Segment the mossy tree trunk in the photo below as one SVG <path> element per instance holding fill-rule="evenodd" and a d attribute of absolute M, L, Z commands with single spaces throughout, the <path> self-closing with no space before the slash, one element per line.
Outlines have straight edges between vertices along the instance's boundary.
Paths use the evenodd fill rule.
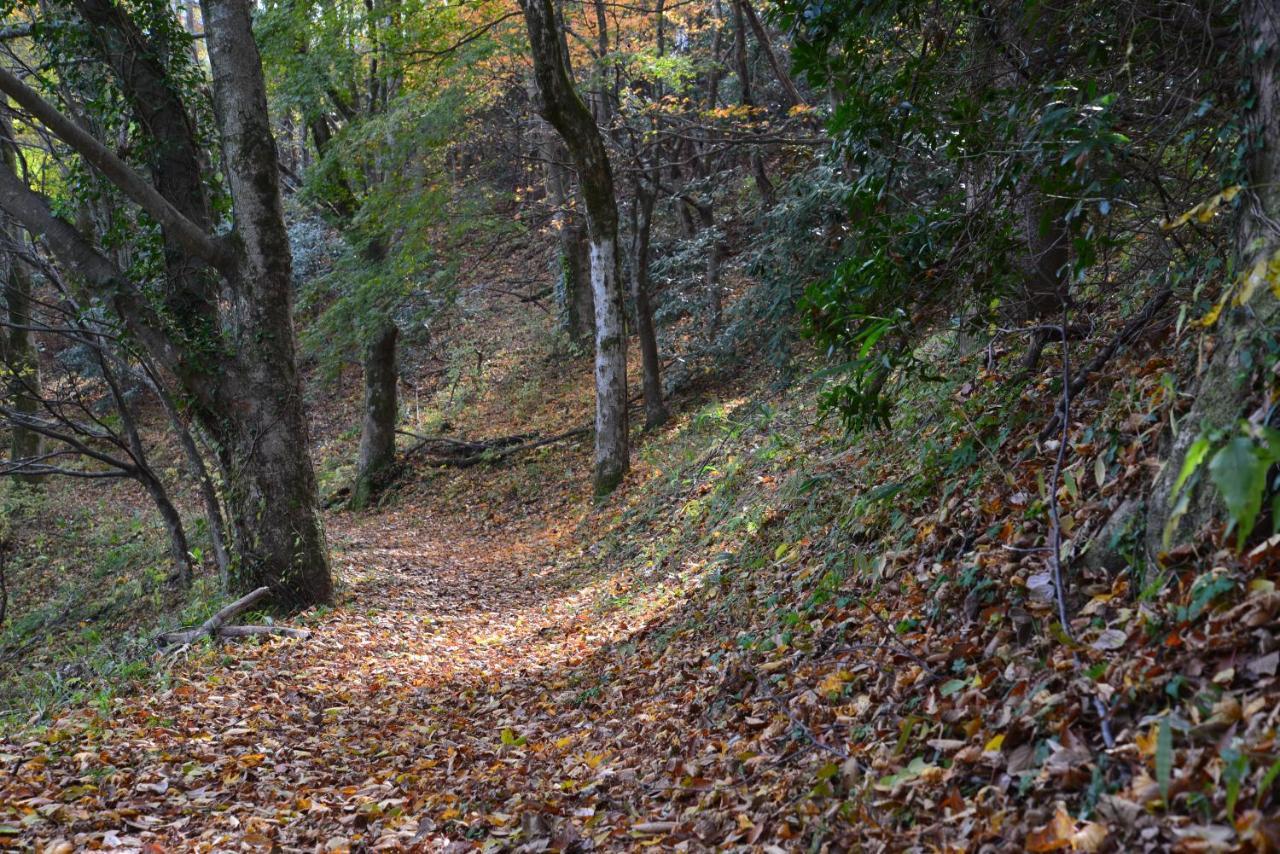
<path fill-rule="evenodd" d="M 1241 7 L 1242 31 L 1245 35 L 1251 87 L 1246 124 L 1246 181 L 1241 193 L 1235 239 L 1235 268 L 1237 275 L 1229 308 L 1220 316 L 1213 352 L 1201 375 L 1193 405 L 1180 422 L 1165 463 L 1154 484 L 1148 504 L 1146 537 L 1149 554 L 1157 555 L 1169 548 L 1192 542 L 1218 515 L 1222 506 L 1203 466 L 1178 497 L 1172 490 L 1195 440 L 1209 430 L 1229 427 L 1254 414 L 1265 399 L 1260 390 L 1263 348 L 1280 336 L 1280 215 L 1280 22 L 1274 0 L 1245 0 Z"/>
<path fill-rule="evenodd" d="M 595 324 L 595 384 L 596 396 L 594 490 L 598 497 L 612 492 L 625 476 L 629 466 L 626 357 L 618 247 L 618 214 L 612 172 L 604 141 L 592 115 L 573 85 L 563 29 L 559 26 L 551 0 L 522 0 L 521 4 L 529 36 L 541 115 L 559 132 L 578 176 L 586 211 Z"/>

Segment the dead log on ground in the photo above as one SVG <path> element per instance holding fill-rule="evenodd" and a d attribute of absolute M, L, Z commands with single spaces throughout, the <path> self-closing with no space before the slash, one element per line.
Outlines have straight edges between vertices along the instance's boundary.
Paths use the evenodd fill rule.
<path fill-rule="evenodd" d="M 419 439 L 419 443 L 405 452 L 405 458 L 417 452 L 423 452 L 434 458 L 432 462 L 453 467 L 467 467 L 485 462 L 495 462 L 517 453 L 554 443 L 587 435 L 591 427 L 580 427 L 549 437 L 542 437 L 534 432 L 479 441 L 465 441 L 439 437 L 427 437 L 401 430 L 396 432 Z"/>
<path fill-rule="evenodd" d="M 270 588 L 263 586 L 226 605 L 198 627 L 161 633 L 156 640 L 161 647 L 188 645 L 205 636 L 217 639 L 255 635 L 273 634 L 301 638 L 310 637 L 310 630 L 273 626 L 226 625 L 228 621 L 264 599 L 270 594 Z"/>

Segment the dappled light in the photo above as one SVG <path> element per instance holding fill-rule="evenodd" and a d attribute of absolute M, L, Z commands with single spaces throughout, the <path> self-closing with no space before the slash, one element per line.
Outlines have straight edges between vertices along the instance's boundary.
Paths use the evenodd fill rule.
<path fill-rule="evenodd" d="M 1280 852 L 1280 14 L 1273 0 L 1078 2 L 923 0 L 363 0 L 15 0 L 0 12 L 0 730 L 0 850 L 168 852 L 1009 851 Z"/>

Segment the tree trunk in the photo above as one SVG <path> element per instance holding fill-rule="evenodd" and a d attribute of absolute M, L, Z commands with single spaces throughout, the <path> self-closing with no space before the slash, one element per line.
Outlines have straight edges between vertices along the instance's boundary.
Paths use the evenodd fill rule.
<path fill-rule="evenodd" d="M 0 87 L 163 227 L 166 243 L 165 313 L 160 312 L 132 281 L 75 228 L 52 213 L 47 198 L 0 169 L 0 204 L 48 243 L 117 313 L 154 360 L 174 373 L 210 436 L 217 442 L 221 465 L 230 475 L 226 500 L 240 557 L 232 587 L 271 586 L 277 605 L 293 609 L 331 600 L 332 588 L 323 536 L 315 506 L 315 480 L 308 453 L 308 437 L 295 361 L 291 311 L 290 255 L 279 196 L 277 155 L 270 131 L 260 59 L 253 35 L 249 0 L 204 0 L 202 7 L 223 165 L 234 213 L 234 232 L 225 236 L 214 235 L 204 192 L 206 166 L 180 92 L 154 58 L 157 54 L 123 7 L 96 0 L 77 0 L 102 61 L 111 67 L 136 119 L 157 139 L 152 182 L 140 177 L 108 147 L 61 114 L 11 73 L 0 70 Z M 173 334 L 173 318 L 182 323 L 180 334 Z"/>
<path fill-rule="evenodd" d="M 130 18 L 125 6 L 106 0 L 74 0 L 74 5 L 91 35 L 90 44 L 101 61 L 110 66 L 135 117 L 156 143 L 148 148 L 152 180 L 159 193 L 193 224 L 210 231 L 213 224 L 204 179 L 209 163 L 199 144 L 194 124 L 173 79 L 143 30 Z M 217 296 L 207 264 L 187 250 L 172 229 L 164 228 L 165 256 L 164 298 L 167 308 L 197 335 L 216 334 Z"/>
<path fill-rule="evenodd" d="M 746 16 L 744 9 L 744 0 L 733 0 L 734 34 L 734 54 L 735 72 L 739 80 L 741 105 L 749 110 L 755 106 L 751 85 L 747 51 Z M 749 157 L 752 173 L 765 210 L 770 209 L 776 204 L 776 191 L 767 174 L 762 153 L 758 146 L 752 146 Z"/>
<path fill-rule="evenodd" d="M 13 408 L 22 414 L 35 414 L 39 406 L 40 386 L 40 367 L 31 324 L 31 279 L 25 263 L 16 251 L 25 244 L 21 227 L 7 216 L 0 215 L 0 236 L 14 245 L 14 251 L 7 253 L 7 263 L 0 266 L 4 273 L 3 285 L 9 325 L 6 330 L 2 330 L 4 363 L 10 377 L 8 392 Z M 34 459 L 41 452 L 42 440 L 40 434 L 20 425 L 12 424 L 11 459 Z M 2 168 L 17 176 L 18 154 L 7 118 L 0 117 L 0 153 L 4 154 Z M 43 476 L 35 474 L 17 474 L 15 478 L 24 483 L 38 483 Z"/>
<path fill-rule="evenodd" d="M 1015 217 L 1014 227 L 1021 243 L 1013 265 L 1018 275 L 1017 313 L 1026 322 L 1060 323 L 1068 296 L 1068 278 L 1065 268 L 1069 261 L 1070 239 L 1065 217 L 1071 204 L 1065 199 L 1051 197 L 1039 184 L 1032 165 L 1021 155 L 1022 172 L 1016 182 L 1012 206 Z M 987 36 L 979 46 L 984 54 L 979 66 L 993 68 L 991 83 L 1017 98 L 1040 91 L 1040 83 L 1057 70 L 1045 45 L 1052 43 L 1056 26 L 1051 12 L 1037 17 L 1021 4 L 1013 4 L 1004 10 L 989 11 L 977 20 L 977 27 Z M 1024 373 L 1031 373 L 1038 364 L 1041 352 L 1049 340 L 1049 333 L 1039 332 L 1032 337 L 1022 363 Z M 1025 148 L 1030 143 L 1019 139 L 1020 147 Z"/>
<path fill-rule="evenodd" d="M 590 284 L 589 254 L 586 228 L 572 203 L 573 197 L 571 176 L 563 161 L 569 156 L 563 145 L 556 144 L 549 132 L 542 147 L 546 168 L 548 200 L 553 212 L 552 226 L 556 231 L 560 249 L 554 291 L 560 328 L 574 344 L 582 345 L 591 340 L 594 327 L 594 307 Z"/>
<path fill-rule="evenodd" d="M 1189 447 L 1209 428 L 1230 428 L 1266 399 L 1257 391 L 1258 369 L 1257 356 L 1280 322 L 1280 303 L 1275 290 L 1280 284 L 1280 174 L 1280 25 L 1273 0 L 1245 0 L 1241 7 L 1242 27 L 1247 43 L 1253 103 L 1246 116 L 1247 184 L 1241 195 L 1235 242 L 1237 279 L 1230 309 L 1221 316 L 1216 346 L 1200 380 L 1194 403 L 1179 425 L 1166 462 L 1154 484 L 1148 506 L 1147 547 L 1152 556 L 1195 539 L 1217 516 L 1221 503 L 1203 465 L 1177 497 L 1172 489 L 1183 467 Z"/>
<path fill-rule="evenodd" d="M 697 202 L 691 201 L 699 217 L 702 231 L 707 242 L 705 262 L 705 284 L 708 296 L 708 314 L 705 332 L 708 339 L 712 339 L 720 327 L 722 319 L 723 301 L 720 279 L 721 249 L 719 237 L 716 233 L 713 205 L 711 201 Z"/>
<path fill-rule="evenodd" d="M 14 409 L 23 414 L 34 415 L 38 412 L 41 384 L 39 361 L 31 326 L 31 280 L 24 261 L 15 254 L 9 254 L 4 290 L 9 324 L 5 344 L 5 366 L 9 374 L 8 393 Z M 41 453 L 42 443 L 41 434 L 14 423 L 11 427 L 11 459 L 33 459 Z M 44 476 L 36 474 L 16 474 L 15 478 L 28 484 L 39 483 Z M 19 228 L 9 228 L 9 240 L 22 240 Z"/>
<path fill-rule="evenodd" d="M 643 370 L 643 393 L 646 430 L 663 425 L 668 417 L 662 396 L 661 369 L 649 293 L 649 264 L 652 218 L 657 191 L 637 185 L 632 211 L 635 217 L 632 252 L 632 284 Z"/>
<path fill-rule="evenodd" d="M 192 560 L 188 542 L 180 515 L 163 486 L 150 470 L 142 470 L 138 479 L 147 491 L 161 516 L 168 538 L 170 560 L 174 569 L 173 577 L 183 587 L 189 587 L 193 580 Z"/>
<path fill-rule="evenodd" d="M 183 419 L 171 395 L 162 385 L 152 369 L 147 365 L 147 372 L 154 392 L 160 400 L 186 458 L 191 476 L 195 479 L 202 499 L 221 587 L 225 590 L 230 584 L 231 562 L 228 546 L 226 526 L 221 507 L 213 481 L 190 428 Z"/>
<path fill-rule="evenodd" d="M 349 505 L 353 509 L 364 509 L 382 485 L 381 480 L 395 462 L 395 429 L 398 413 L 397 390 L 398 377 L 396 363 L 398 328 L 393 322 L 387 321 L 366 348 L 363 365 L 364 385 L 363 423 L 356 478 Z"/>
<path fill-rule="evenodd" d="M 556 289 L 556 293 L 564 319 L 563 325 L 574 344 L 584 344 L 593 340 L 595 308 L 591 276 L 591 265 L 588 229 L 571 208 L 566 213 L 563 226 L 560 231 L 560 274 Z"/>
<path fill-rule="evenodd" d="M 241 557 L 231 582 L 234 592 L 269 586 L 280 603 L 300 607 L 331 601 L 333 592 L 324 538 L 316 506 L 316 484 L 309 452 L 309 438 L 296 366 L 292 318 L 291 255 L 280 202 L 276 153 L 270 130 L 262 71 L 247 0 L 202 0 L 213 79 L 213 96 L 234 210 L 238 249 L 233 284 L 231 352 L 237 354 L 236 363 L 226 369 L 219 391 L 237 414 L 209 426 L 236 475 L 227 495 Z"/>
<path fill-rule="evenodd" d="M 1068 277 L 1066 268 L 1069 262 L 1070 237 L 1065 218 L 1068 206 L 1064 200 L 1051 199 L 1030 181 L 1021 181 L 1018 188 L 1017 210 L 1019 215 L 1018 230 L 1022 244 L 1017 266 L 1022 286 L 1020 305 L 1023 319 L 1032 323 L 1052 324 L 1061 322 L 1068 297 Z M 1054 339 L 1052 333 L 1042 330 L 1033 334 L 1023 359 L 1022 370 L 1028 375 L 1036 369 L 1044 347 Z"/>
<path fill-rule="evenodd" d="M 98 364 L 120 418 L 127 445 L 135 467 L 135 476 L 149 494 L 161 517 L 168 535 L 169 550 L 175 579 L 184 587 L 189 587 L 193 579 L 192 557 L 181 516 L 169 497 L 166 489 L 148 462 L 145 448 L 131 409 L 118 381 L 102 336 L 96 336 L 96 354 Z"/>
<path fill-rule="evenodd" d="M 784 92 L 785 106 L 789 108 L 801 106 L 805 103 L 789 73 L 778 57 L 767 32 L 754 9 L 748 0 L 736 0 L 755 34 L 757 41 Z"/>
<path fill-rule="evenodd" d="M 618 248 L 618 217 L 612 172 L 602 137 L 591 114 L 575 90 L 568 69 L 568 53 L 562 29 L 558 27 L 550 0 L 522 0 L 539 94 L 539 108 L 542 116 L 558 130 L 578 174 L 585 205 L 590 243 L 590 270 L 595 313 L 596 356 L 595 360 L 596 418 L 594 489 L 597 496 L 607 495 L 621 482 L 629 466 L 626 361 Z"/>

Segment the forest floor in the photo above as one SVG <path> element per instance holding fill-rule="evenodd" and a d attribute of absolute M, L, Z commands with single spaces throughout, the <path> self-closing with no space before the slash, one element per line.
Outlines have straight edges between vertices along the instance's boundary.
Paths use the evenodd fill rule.
<path fill-rule="evenodd" d="M 1145 569 L 1130 527 L 1113 537 L 1122 565 L 1090 567 L 1100 528 L 1150 481 L 1175 366 L 1141 341 L 1102 371 L 1078 402 L 1059 489 L 1047 485 L 1057 447 L 1036 437 L 1055 404 L 1053 359 L 1030 384 L 1013 384 L 981 355 L 948 363 L 949 376 L 902 400 L 894 430 L 851 439 L 817 420 L 812 382 L 779 393 L 751 366 L 704 384 L 695 370 L 666 428 L 637 438 L 632 475 L 606 503 L 589 501 L 589 440 L 553 443 L 498 462 L 458 470 L 418 453 L 378 509 L 327 516 L 339 601 L 290 619 L 313 630 L 310 638 L 197 645 L 176 655 L 153 654 L 132 688 L 61 699 L 0 735 L 0 846 L 68 850 L 700 850 L 1278 850 L 1280 537 L 1236 554 L 1205 543 Z M 588 361 L 542 339 L 545 316 L 516 316 L 495 300 L 477 302 L 459 340 L 442 343 L 403 402 L 409 431 L 474 439 L 534 431 L 550 437 L 587 422 L 591 407 Z M 24 643 L 48 646 L 92 621 L 92 591 L 119 567 L 105 564 L 72 601 L 39 611 L 36 600 L 101 544 L 88 535 L 120 507 L 98 495 L 72 525 L 59 517 L 20 545 L 43 560 L 23 583 L 20 612 L 53 614 Z M 317 468 L 326 495 L 350 480 L 353 392 L 313 386 Z M 1056 502 L 1066 540 L 1068 637 L 1046 592 L 1048 504 Z M 127 526 L 112 549 L 140 549 Z M 119 566 L 150 565 L 126 550 Z"/>
<path fill-rule="evenodd" d="M 58 847 L 57 836 L 73 845 L 230 847 L 282 845 L 339 850 L 355 845 L 432 847 L 449 836 L 552 838 L 653 838 L 670 818 L 670 793 L 635 764 L 654 757 L 649 745 L 635 741 L 635 720 L 590 713 L 581 701 L 591 661 L 627 635 L 634 612 L 597 609 L 612 588 L 609 578 L 577 579 L 567 590 L 565 578 L 545 570 L 556 532 L 534 525 L 496 527 L 466 512 L 443 514 L 415 507 L 364 518 L 333 533 L 337 561 L 350 588 L 341 607 L 314 620 L 315 636 L 304 642 L 249 644 L 194 653 L 171 667 L 163 690 L 119 700 L 110 710 L 87 708 L 66 716 L 34 743 L 6 745 L 0 760 L 12 775 L 0 790 L 11 822 Z"/>

